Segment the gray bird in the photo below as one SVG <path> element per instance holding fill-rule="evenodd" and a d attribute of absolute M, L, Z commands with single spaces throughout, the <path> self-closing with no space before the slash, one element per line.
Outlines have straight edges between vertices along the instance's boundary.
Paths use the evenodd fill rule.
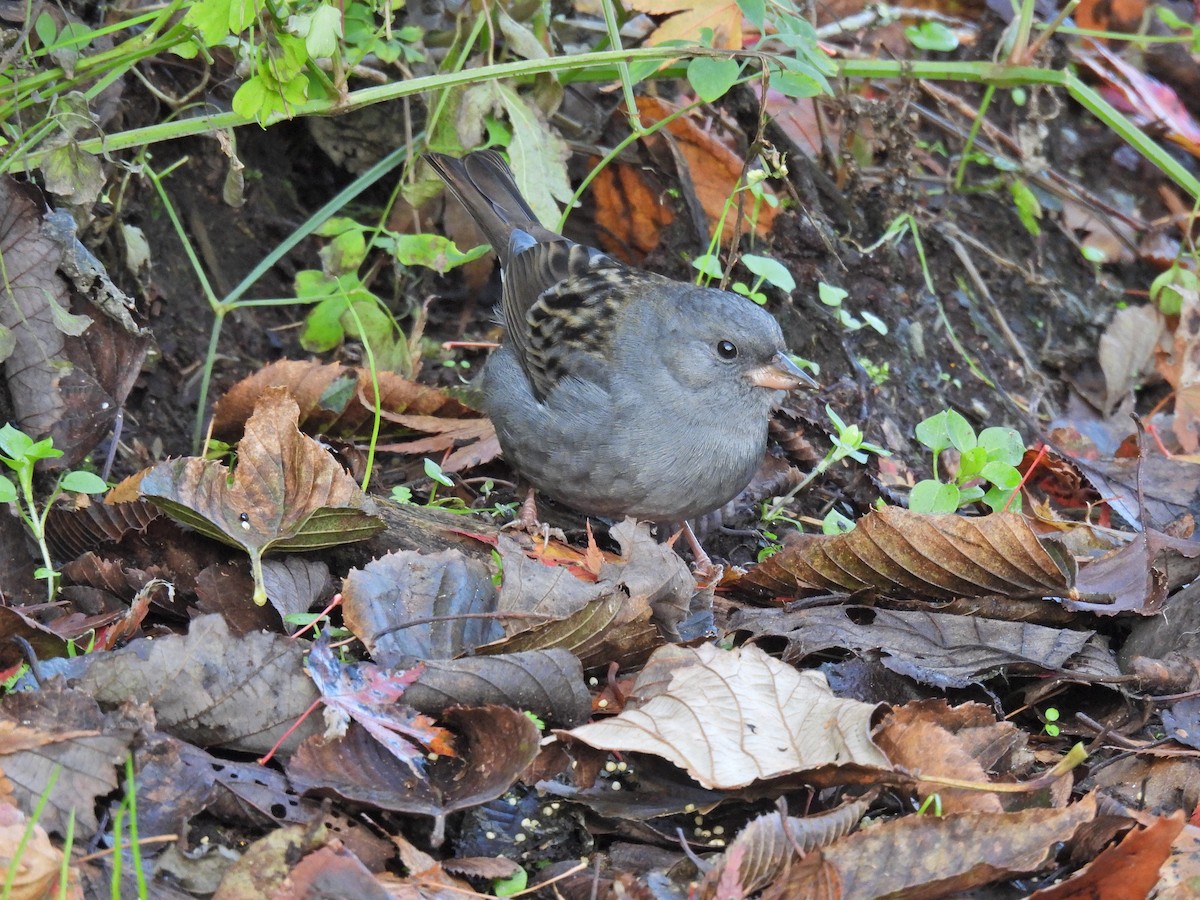
<path fill-rule="evenodd" d="M 787 357 L 779 324 L 763 308 L 733 293 L 696 286 L 626 266 L 596 249 L 578 244 L 540 225 L 499 154 L 485 149 L 459 159 L 432 152 L 425 157 L 478 224 L 501 261 L 504 341 L 485 364 L 481 381 L 484 411 L 494 423 L 504 458 L 535 488 L 586 514 L 679 524 L 723 506 L 750 482 L 766 451 L 768 419 L 782 392 L 813 381 Z"/>

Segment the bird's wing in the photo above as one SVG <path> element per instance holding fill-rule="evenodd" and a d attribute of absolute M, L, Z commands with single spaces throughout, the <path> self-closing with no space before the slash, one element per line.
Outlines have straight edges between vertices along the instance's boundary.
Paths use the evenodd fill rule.
<path fill-rule="evenodd" d="M 563 245 L 537 244 L 514 257 L 505 275 L 504 308 L 507 336 L 539 399 L 543 401 L 557 383 L 569 375 L 606 387 L 614 351 L 614 335 L 630 303 L 635 303 L 661 287 L 661 277 L 634 270 L 592 248 L 573 244 L 563 253 Z M 526 271 L 526 265 L 537 272 Z"/>

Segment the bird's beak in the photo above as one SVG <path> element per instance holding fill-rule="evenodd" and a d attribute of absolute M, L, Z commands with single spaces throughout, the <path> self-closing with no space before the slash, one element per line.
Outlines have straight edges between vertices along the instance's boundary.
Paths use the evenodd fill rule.
<path fill-rule="evenodd" d="M 748 380 L 756 386 L 776 390 L 790 390 L 803 386 L 814 388 L 819 387 L 818 383 L 794 363 L 785 352 L 779 351 L 770 363 L 754 368 L 747 373 Z"/>

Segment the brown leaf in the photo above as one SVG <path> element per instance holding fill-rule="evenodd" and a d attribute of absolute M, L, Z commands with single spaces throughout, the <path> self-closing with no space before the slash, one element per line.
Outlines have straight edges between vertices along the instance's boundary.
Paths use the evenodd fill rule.
<path fill-rule="evenodd" d="M 700 897 L 725 898 L 730 894 L 711 890 L 724 876 L 724 872 L 737 851 L 741 850 L 736 887 L 742 896 L 748 896 L 771 884 L 798 861 L 797 852 L 802 857 L 849 834 L 866 813 L 879 792 L 872 791 L 862 797 L 848 801 L 832 810 L 804 817 L 786 816 L 774 811 L 753 819 L 743 828 L 723 855 L 713 862 L 699 891 Z"/>
<path fill-rule="evenodd" d="M 566 728 L 582 724 L 591 714 L 591 698 L 585 683 L 580 660 L 565 649 L 548 649 L 441 661 L 427 661 L 421 679 L 409 688 L 405 698 L 414 708 L 433 714 L 451 705 L 476 706 L 500 704 L 529 711 L 550 724 Z"/>
<path fill-rule="evenodd" d="M 944 599 L 990 595 L 1018 598 L 1065 596 L 1071 585 L 1063 564 L 1051 555 L 1021 516 L 1002 513 L 972 519 L 955 515 L 926 515 L 890 506 L 861 518 L 853 531 L 838 536 L 806 535 L 764 561 L 736 584 L 760 594 L 789 596 L 797 592 L 849 592 L 870 589 L 892 596 Z"/>
<path fill-rule="evenodd" d="M 385 418 L 415 431 L 424 432 L 431 436 L 424 438 L 378 445 L 377 450 L 418 456 L 440 456 L 450 452 L 439 464 L 443 472 L 454 473 L 470 469 L 496 458 L 501 452 L 494 426 L 489 419 L 481 417 L 467 418 L 442 418 L 431 416 L 389 414 Z"/>
<path fill-rule="evenodd" d="M 1086 611 L 1104 615 L 1132 612 L 1147 616 L 1157 614 L 1162 608 L 1172 585 L 1168 580 L 1168 572 L 1175 576 L 1172 580 L 1175 585 L 1188 582 L 1200 574 L 1200 541 L 1175 538 L 1154 528 L 1132 536 L 1125 546 L 1081 566 L 1077 580 L 1076 596 L 1063 602 L 1069 609 Z"/>
<path fill-rule="evenodd" d="M 721 142 L 715 132 L 704 128 L 693 118 L 685 116 L 674 119 L 666 128 L 684 161 L 695 193 L 708 219 L 710 229 L 721 221 L 726 201 L 737 186 L 746 162 L 740 153 Z M 657 98 L 642 96 L 637 99 L 638 113 L 647 121 L 656 123 L 677 112 L 676 108 Z M 756 222 L 756 232 L 763 237 L 769 233 L 777 213 L 776 208 L 762 203 Z M 736 214 L 725 217 L 722 239 L 727 242 L 733 239 L 738 223 Z M 661 141 L 666 138 L 656 137 L 648 140 Z"/>
<path fill-rule="evenodd" d="M 299 427 L 308 432 L 350 437 L 362 435 L 374 416 L 374 391 L 370 373 L 367 369 L 299 360 L 281 360 L 272 363 L 234 385 L 217 404 L 214 413 L 213 430 L 215 435 L 228 440 L 237 437 L 263 394 L 272 387 L 286 388 L 299 407 Z M 447 418 L 457 418 L 475 414 L 443 391 L 407 380 L 391 372 L 378 372 L 381 411 L 385 414 L 436 415 Z"/>
<path fill-rule="evenodd" d="M 0 288 L 0 356 L 17 421 L 22 430 L 35 437 L 50 436 L 63 455 L 44 466 L 56 469 L 77 465 L 110 430 L 141 369 L 151 339 L 134 324 L 127 311 L 133 302 L 116 290 L 98 263 L 75 238 L 71 216 L 64 211 L 42 216 L 29 191 L 7 177 L 0 179 L 0 258 L 5 262 Z M 76 272 L 77 291 L 73 294 L 58 270 L 83 266 L 91 267 L 86 274 Z M 84 299 L 82 292 L 90 287 L 96 303 Z"/>
<path fill-rule="evenodd" d="M 634 266 L 659 244 L 663 229 L 673 221 L 674 215 L 670 207 L 661 201 L 659 192 L 652 190 L 636 167 L 620 162 L 614 162 L 599 171 L 591 184 L 597 229 L 597 243 L 607 252 Z"/>
<path fill-rule="evenodd" d="M 313 550 L 364 539 L 385 528 L 372 503 L 353 480 L 318 442 L 299 433 L 296 426 L 298 411 L 296 403 L 282 388 L 271 388 L 263 393 L 238 445 L 238 462 L 231 481 L 227 465 L 196 457 L 163 462 L 133 477 L 128 486 L 118 486 L 118 490 L 136 486 L 141 493 L 177 520 L 213 538 L 248 552 L 255 581 L 255 603 L 264 604 L 267 598 L 261 570 L 262 554 L 269 551 Z"/>
<path fill-rule="evenodd" d="M 139 640 L 117 651 L 77 658 L 74 662 L 83 670 L 82 686 L 101 703 L 115 705 L 136 698 L 152 704 L 161 728 L 201 746 L 222 746 L 253 753 L 264 754 L 319 697 L 311 681 L 303 672 L 303 650 L 299 644 L 275 633 L 253 632 L 240 637 L 232 634 L 222 617 L 211 615 L 193 619 L 188 635 Z M 286 753 L 318 728 L 317 723 L 306 720 L 283 746 Z"/>
<path fill-rule="evenodd" d="M 94 809 L 97 800 L 118 788 L 117 769 L 128 756 L 134 739 L 144 726 L 134 707 L 107 714 L 101 713 L 96 700 L 82 690 L 64 689 L 55 682 L 36 692 L 13 692 L 0 701 L 0 721 L 43 732 L 45 739 L 38 746 L 16 747 L 0 756 L 0 767 L 12 783 L 15 798 L 22 809 L 31 810 L 44 796 L 48 802 L 38 822 L 49 831 L 64 834 L 73 809 L 77 837 L 90 838 L 99 826 Z M 57 766 L 60 770 L 51 788 L 51 778 Z M 23 744 L 30 744 L 27 732 Z"/>
<path fill-rule="evenodd" d="M 629 0 L 628 8 L 654 15 L 664 15 L 675 13 L 654 31 L 646 41 L 649 46 L 673 40 L 693 41 L 703 28 L 710 28 L 713 32 L 713 47 L 742 49 L 742 11 L 734 0 Z"/>
<path fill-rule="evenodd" d="M 739 610 L 730 626 L 747 631 L 757 640 L 785 637 L 788 642 L 784 659 L 793 662 L 827 650 L 882 651 L 882 663 L 888 668 L 937 687 L 963 687 L 1000 672 L 1031 673 L 1056 672 L 1063 669 L 1109 676 L 1120 674 L 1112 650 L 1103 650 L 1101 671 L 1095 671 L 1098 662 L 1087 657 L 1094 633 L 1033 624 L 918 610 L 894 610 L 850 605 L 845 606 L 788 610 Z"/>
<path fill-rule="evenodd" d="M 9 807 L 11 813 L 5 817 L 8 821 L 0 825 L 0 857 L 6 864 L 6 869 L 15 862 L 16 871 L 10 875 L 6 871 L 6 880 L 11 879 L 6 886 L 5 895 L 12 900 L 35 900 L 58 895 L 56 891 L 62 859 L 62 852 L 53 846 L 45 829 L 39 824 L 30 825 L 24 821 L 24 815 L 14 807 Z"/>
<path fill-rule="evenodd" d="M 750 645 L 730 652 L 706 644 L 693 651 L 671 651 L 667 655 L 685 662 L 673 668 L 665 682 L 652 664 L 664 651 L 655 654 L 630 694 L 642 701 L 638 706 L 628 705 L 618 716 L 571 730 L 568 735 L 595 747 L 612 751 L 653 753 L 683 767 L 702 786 L 717 789 L 738 788 L 762 779 L 834 765 L 855 764 L 890 770 L 889 760 L 870 739 L 871 724 L 879 706 L 834 697 L 822 673 L 811 671 L 798 672 Z"/>
<path fill-rule="evenodd" d="M 495 617 L 498 596 L 486 566 L 453 548 L 436 554 L 421 554 L 414 551 L 399 551 L 387 554 L 358 569 L 352 569 L 344 581 L 342 590 L 345 624 L 365 644 L 376 662 L 386 666 L 408 665 L 417 660 L 450 658 L 473 653 L 479 646 L 502 638 L 503 626 Z"/>
<path fill-rule="evenodd" d="M 944 711 L 936 705 L 917 703 L 894 709 L 884 720 L 874 736 L 875 741 L 895 765 L 920 774 L 986 784 L 990 779 L 984 767 L 950 729 L 943 726 L 938 715 Z M 939 795 L 944 813 L 971 811 L 1000 813 L 1003 808 L 996 794 L 983 791 L 917 783 L 918 797 L 923 800 L 934 793 Z"/>
<path fill-rule="evenodd" d="M 238 859 L 226 872 L 213 898 L 217 900 L 233 900 L 250 897 L 303 896 L 283 893 L 289 884 L 289 871 L 297 858 L 316 851 L 329 840 L 329 834 L 321 824 L 287 826 L 272 831 L 249 846 Z"/>
<path fill-rule="evenodd" d="M 507 707 L 491 706 L 475 708 L 456 707 L 446 711 L 443 722 L 456 733 L 461 759 L 438 758 L 427 766 L 428 779 L 421 779 L 356 725 L 351 727 L 344 738 L 315 737 L 305 742 L 287 763 L 287 774 L 299 790 L 328 789 L 350 799 L 385 809 L 429 815 L 443 815 L 501 797 L 536 755 L 540 736 L 535 724 L 521 712 Z"/>
<path fill-rule="evenodd" d="M 825 861 L 837 868 L 846 897 L 876 897 L 892 895 L 933 898 L 964 892 L 1004 877 L 1040 871 L 1052 863 L 1059 845 L 1072 837 L 1081 826 L 1095 818 L 1096 802 L 1090 795 L 1067 809 L 1034 809 L 1011 813 L 962 813 L 944 817 L 907 816 L 856 833 L 821 851 Z M 791 884 L 799 896 L 808 896 L 802 885 Z"/>
<path fill-rule="evenodd" d="M 1171 854 L 1173 840 L 1179 835 L 1185 824 L 1182 812 L 1177 811 L 1169 817 L 1155 817 L 1148 826 L 1135 828 L 1116 844 L 1105 849 L 1080 871 L 1054 886 L 1037 891 L 1030 896 L 1030 900 L 1092 900 L 1097 897 L 1106 900 L 1137 900 L 1154 895 L 1161 869 Z"/>
<path fill-rule="evenodd" d="M 1105 388 L 1102 410 L 1105 415 L 1110 415 L 1116 406 L 1142 384 L 1148 374 L 1153 372 L 1155 356 L 1161 342 L 1166 339 L 1166 320 L 1156 307 L 1149 305 L 1131 306 L 1118 310 L 1100 338 L 1098 348 L 1098 361 L 1104 376 Z"/>

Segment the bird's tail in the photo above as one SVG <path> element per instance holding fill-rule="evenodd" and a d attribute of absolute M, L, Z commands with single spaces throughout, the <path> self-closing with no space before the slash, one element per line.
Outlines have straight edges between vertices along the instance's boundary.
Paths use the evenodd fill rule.
<path fill-rule="evenodd" d="M 512 234 L 515 228 L 535 236 L 547 233 L 520 192 L 511 171 L 500 155 L 494 149 L 470 152 L 461 159 L 430 151 L 425 158 L 471 215 L 501 259 L 507 265 Z"/>

